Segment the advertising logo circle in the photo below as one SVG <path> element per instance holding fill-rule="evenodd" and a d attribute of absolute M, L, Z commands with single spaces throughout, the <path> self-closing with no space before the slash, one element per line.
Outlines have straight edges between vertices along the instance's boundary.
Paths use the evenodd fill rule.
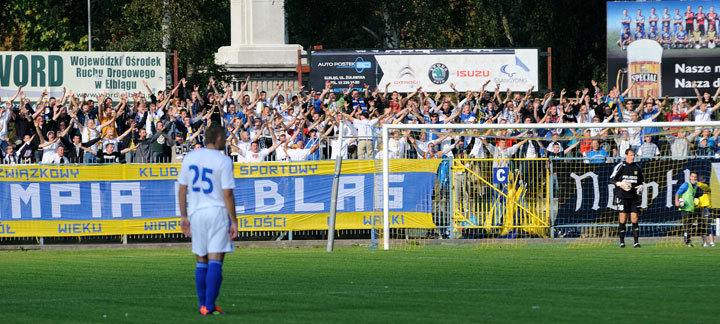
<path fill-rule="evenodd" d="M 439 85 L 444 83 L 448 80 L 449 76 L 449 71 L 446 65 L 441 63 L 435 63 L 430 67 L 428 75 L 431 82 Z"/>

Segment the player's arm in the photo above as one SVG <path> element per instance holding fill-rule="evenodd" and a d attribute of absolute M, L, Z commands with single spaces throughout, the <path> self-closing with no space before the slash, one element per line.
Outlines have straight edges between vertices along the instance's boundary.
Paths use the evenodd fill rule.
<path fill-rule="evenodd" d="M 675 194 L 675 205 L 676 207 L 680 207 L 679 199 L 682 194 L 688 189 L 688 186 L 687 182 L 682 184 Z"/>
<path fill-rule="evenodd" d="M 178 199 L 178 203 L 181 216 L 181 230 L 187 237 L 191 237 L 190 223 L 188 219 L 187 208 L 187 189 L 189 183 L 188 166 L 185 162 L 181 166 L 180 172 L 177 179 L 178 183 L 178 191 L 177 195 Z"/>
<path fill-rule="evenodd" d="M 221 184 L 223 192 L 223 198 L 228 216 L 231 223 L 229 230 L 229 237 L 230 241 L 234 240 L 238 235 L 238 221 L 236 216 L 235 201 L 233 190 L 235 186 L 235 182 L 233 170 L 233 165 L 231 160 L 227 157 L 227 161 L 222 169 Z"/>
<path fill-rule="evenodd" d="M 610 177 L 613 182 L 615 183 L 616 187 L 623 187 L 623 182 L 621 181 L 623 172 L 624 165 L 623 167 L 623 162 L 618 163 L 613 170 L 613 172 Z"/>
<path fill-rule="evenodd" d="M 181 227 L 182 231 L 187 237 L 191 237 L 190 226 L 187 213 L 187 186 L 180 184 L 178 188 L 178 200 L 181 217 Z"/>
<path fill-rule="evenodd" d="M 223 197 L 225 204 L 226 209 L 228 212 L 228 216 L 231 222 L 231 225 L 229 230 L 230 240 L 234 240 L 238 235 L 238 223 L 237 219 L 235 215 L 235 200 L 234 196 L 233 189 L 223 189 Z"/>

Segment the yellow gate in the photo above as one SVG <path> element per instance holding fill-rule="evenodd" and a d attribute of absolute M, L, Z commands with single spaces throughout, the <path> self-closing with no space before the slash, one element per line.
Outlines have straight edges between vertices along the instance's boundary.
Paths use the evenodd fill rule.
<path fill-rule="evenodd" d="M 453 160 L 452 171 L 452 190 L 453 224 L 455 236 L 468 238 L 479 237 L 549 237 L 551 224 L 550 211 L 550 171 L 547 159 L 471 159 L 459 158 Z"/>

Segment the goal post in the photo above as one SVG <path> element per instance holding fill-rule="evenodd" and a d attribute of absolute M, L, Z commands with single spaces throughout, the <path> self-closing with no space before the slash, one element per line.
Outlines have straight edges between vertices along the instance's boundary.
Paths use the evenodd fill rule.
<path fill-rule="evenodd" d="M 390 250 L 391 241 L 390 174 L 390 168 L 391 156 L 389 151 L 391 134 L 394 130 L 405 131 L 412 131 L 417 133 L 428 132 L 440 133 L 447 132 L 464 132 L 478 130 L 484 131 L 491 130 L 516 130 L 520 131 L 529 130 L 545 130 L 554 129 L 563 130 L 568 129 L 579 130 L 578 134 L 584 134 L 585 130 L 603 128 L 613 129 L 644 128 L 654 128 L 660 130 L 653 134 L 640 134 L 634 135 L 641 138 L 645 135 L 658 136 L 671 133 L 663 130 L 667 129 L 695 131 L 700 128 L 720 128 L 720 121 L 704 121 L 700 122 L 647 122 L 631 123 L 627 122 L 615 123 L 564 123 L 542 124 L 384 124 L 381 129 L 382 143 L 381 151 L 382 167 L 382 213 L 383 235 L 383 250 Z M 557 209 L 556 203 L 551 202 L 546 195 L 542 194 L 545 201 L 536 208 Z M 595 224 L 591 226 L 599 227 L 603 226 L 607 227 L 611 224 Z M 527 206 L 523 207 L 515 201 L 519 208 L 527 210 Z M 657 193 L 653 191 L 653 199 L 661 199 L 656 197 Z M 661 172 L 659 165 L 654 172 Z M 578 135 L 577 139 L 588 139 Z M 587 158 L 575 158 L 579 161 Z M 483 137 L 475 134 L 469 136 Z M 506 200 L 512 198 L 505 195 Z M 515 140 L 522 141 L 523 137 Z M 548 177 L 555 176 L 548 173 Z M 670 186 L 669 192 L 674 187 Z M 614 136 L 608 136 L 605 140 Z M 567 167 L 573 167 L 569 163 Z M 551 189 L 547 189 L 548 195 Z M 538 139 L 544 141 L 549 139 Z M 657 191 L 657 187 L 652 189 Z M 613 211 L 613 215 L 618 214 Z M 678 183 L 677 186 L 683 183 Z"/>

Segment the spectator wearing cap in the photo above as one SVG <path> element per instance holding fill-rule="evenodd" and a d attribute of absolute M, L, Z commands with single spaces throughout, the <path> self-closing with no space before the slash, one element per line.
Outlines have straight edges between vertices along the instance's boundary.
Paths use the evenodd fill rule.
<path fill-rule="evenodd" d="M 700 135 L 697 139 L 696 143 L 698 146 L 700 141 L 705 140 L 707 141 L 707 146 L 713 147 L 717 145 L 716 144 L 717 130 L 714 135 L 712 134 L 710 129 L 702 129 Z"/>
<path fill-rule="evenodd" d="M 630 91 L 635 85 L 635 83 L 633 83 L 621 94 L 617 88 L 610 89 L 607 95 L 602 99 L 602 103 L 610 108 L 614 110 L 619 106 L 624 103 L 625 99 L 624 98 Z M 620 118 L 624 118 L 622 111 Z M 597 86 L 595 85 L 597 92 Z"/>
<path fill-rule="evenodd" d="M 275 151 L 275 160 L 279 162 L 281 162 L 288 161 L 288 157 L 286 148 L 290 140 L 288 137 L 287 133 L 282 132 L 277 138 L 277 141 L 284 144 L 280 145 L 284 148 L 283 149 Z M 290 138 L 294 141 L 296 137 L 297 133 Z M 290 142 L 291 146 L 295 144 Z"/>
<path fill-rule="evenodd" d="M 44 136 L 40 135 L 40 144 L 37 148 L 42 149 L 42 155 L 41 159 L 42 163 L 49 163 L 50 160 L 57 151 L 58 146 L 60 146 L 60 137 L 64 137 L 70 128 L 65 128 L 67 129 L 58 136 L 56 136 L 55 131 L 50 130 L 46 133 L 47 139 Z M 39 133 L 39 127 L 38 130 Z"/>
<path fill-rule="evenodd" d="M 714 156 L 715 154 L 715 147 L 708 144 L 708 140 L 705 138 L 701 138 L 699 143 L 695 150 L 694 155 L 698 157 L 705 157 Z"/>
<path fill-rule="evenodd" d="M 318 135 L 318 129 L 315 127 L 308 129 L 308 135 L 306 140 L 308 145 L 302 144 L 311 148 L 318 146 L 318 149 L 321 144 L 321 139 Z M 310 151 L 306 159 L 306 160 L 315 161 L 320 160 L 320 151 L 317 149 Z"/>

